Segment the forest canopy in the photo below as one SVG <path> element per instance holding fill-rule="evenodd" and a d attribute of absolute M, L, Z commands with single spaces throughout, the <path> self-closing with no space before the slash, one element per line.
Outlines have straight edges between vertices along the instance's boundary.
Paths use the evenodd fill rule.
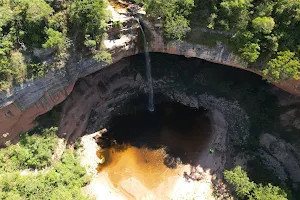
<path fill-rule="evenodd" d="M 238 166 L 231 170 L 225 170 L 224 173 L 224 177 L 227 182 L 233 186 L 234 191 L 239 199 L 260 200 L 286 200 L 288 199 L 288 195 L 286 191 L 277 186 L 274 186 L 270 183 L 266 185 L 258 184 L 250 180 L 246 172 L 239 166 Z"/>
<path fill-rule="evenodd" d="M 8 88 L 15 83 L 19 84 L 29 79 L 42 76 L 50 69 L 63 66 L 69 55 L 68 48 L 72 46 L 81 50 L 84 45 L 86 40 L 94 41 L 93 53 L 97 54 L 100 51 L 102 38 L 106 30 L 106 25 L 109 18 L 109 14 L 106 9 L 107 5 L 106 0 L 0 0 L 0 91 Z M 40 57 L 38 52 L 47 53 L 54 56 L 55 60 L 50 62 L 46 62 Z"/>
<path fill-rule="evenodd" d="M 228 43 L 231 50 L 240 56 L 245 62 L 248 67 L 255 67 L 271 78 L 276 81 L 293 78 L 299 80 L 300 34 L 300 0 L 267 0 L 263 1 L 249 0 L 132 0 L 143 6 L 150 18 L 162 20 L 165 39 L 172 40 L 184 40 L 195 26 L 199 28 L 198 36 L 203 34 L 202 29 L 218 32 L 218 40 Z M 107 29 L 107 23 L 109 19 L 109 14 L 107 8 L 107 0 L 0 0 L 0 91 L 5 90 L 16 84 L 20 84 L 31 79 L 44 76 L 47 71 L 64 66 L 70 56 L 71 50 L 75 53 L 84 52 L 92 54 L 97 61 L 111 62 L 111 55 L 102 48 L 102 42 Z M 213 32 L 206 31 L 205 40 L 216 41 Z M 53 58 L 50 62 L 49 55 Z"/>
<path fill-rule="evenodd" d="M 67 148 L 64 151 L 60 159 L 58 160 L 53 159 L 53 155 L 58 146 L 57 127 L 51 127 L 45 128 L 39 127 L 29 133 L 23 134 L 20 140 L 17 144 L 7 144 L 8 147 L 0 149 L 0 174 L 1 178 L 0 185 L 0 199 L 13 200 L 36 199 L 40 200 L 49 199 L 53 200 L 57 199 L 72 200 L 87 200 L 91 198 L 82 194 L 82 187 L 88 184 L 90 177 L 87 176 L 85 168 L 80 165 L 78 151 Z"/>
<path fill-rule="evenodd" d="M 166 39 L 183 39 L 194 26 L 199 26 L 211 30 L 216 30 L 220 33 L 223 33 L 224 40 L 229 40 L 224 36 L 231 35 L 229 41 L 231 48 L 247 62 L 249 67 L 255 66 L 264 71 L 264 74 L 269 76 L 276 81 L 292 78 L 299 79 L 300 33 L 300 0 L 266 0 L 262 1 L 250 0 L 175 0 L 168 1 L 154 0 L 135 0 L 143 4 L 146 11 L 151 17 L 162 18 L 164 25 L 164 31 Z M 289 59 L 288 61 L 281 59 Z M 283 63 L 282 67 L 279 63 Z"/>

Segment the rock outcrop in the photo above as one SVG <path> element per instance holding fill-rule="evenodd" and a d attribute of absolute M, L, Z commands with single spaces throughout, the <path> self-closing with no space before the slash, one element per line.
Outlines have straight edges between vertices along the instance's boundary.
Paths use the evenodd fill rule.
<path fill-rule="evenodd" d="M 166 42 L 163 38 L 163 34 L 161 29 L 156 27 L 146 19 L 142 18 L 142 21 L 149 31 L 150 36 L 148 41 L 151 41 L 151 47 L 150 49 L 154 52 L 159 52 L 178 55 L 182 55 L 188 57 L 198 58 L 212 62 L 222 64 L 227 66 L 239 68 L 262 76 L 262 73 L 257 69 L 251 68 L 247 68 L 245 63 L 238 56 L 233 53 L 221 42 L 217 42 L 216 46 L 212 48 L 205 45 L 198 44 L 194 44 L 184 41 L 172 41 Z M 295 95 L 300 96 L 300 80 L 284 80 L 279 83 L 269 79 L 270 82 L 276 86 L 290 93 Z M 215 34 L 214 32 L 210 32 L 211 34 Z"/>
<path fill-rule="evenodd" d="M 300 169 L 299 160 L 300 158 L 298 154 L 298 149 L 293 146 L 280 138 L 270 134 L 263 134 L 260 138 L 260 144 L 262 147 L 260 157 L 261 155 L 261 159 L 265 164 L 268 167 L 280 178 L 278 179 L 285 181 L 288 177 L 295 183 L 300 183 L 300 175 L 299 173 Z"/>
<path fill-rule="evenodd" d="M 129 64 L 127 60 L 123 60 L 115 64 L 111 65 L 110 67 L 104 69 L 99 72 L 82 79 L 77 83 L 71 94 L 64 103 L 60 123 L 59 136 L 67 139 L 71 141 L 81 136 L 85 132 L 87 124 L 94 120 L 99 124 L 103 125 L 109 117 L 111 112 L 117 107 L 116 105 L 129 98 L 136 93 L 141 92 L 145 86 L 144 82 L 140 74 L 130 73 L 125 69 Z M 98 114 L 90 116 L 92 110 Z"/>

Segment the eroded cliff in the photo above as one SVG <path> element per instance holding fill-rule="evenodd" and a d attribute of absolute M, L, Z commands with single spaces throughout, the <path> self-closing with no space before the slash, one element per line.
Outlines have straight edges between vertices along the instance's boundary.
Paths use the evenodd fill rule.
<path fill-rule="evenodd" d="M 73 89 L 75 82 L 79 79 L 109 66 L 107 63 L 99 63 L 92 59 L 87 57 L 79 61 L 74 61 L 77 59 L 70 59 L 70 62 L 63 68 L 57 71 L 51 71 L 45 77 L 28 82 L 20 86 L 11 88 L 8 92 L 0 92 L 0 145 L 4 145 L 6 141 L 13 141 L 18 138 L 18 135 L 29 130 L 35 126 L 35 118 L 45 113 L 61 102 L 66 99 Z M 160 24 L 150 22 L 140 14 L 134 16 L 139 17 L 146 29 L 146 33 L 150 51 L 155 52 L 160 52 L 198 58 L 213 62 L 244 69 L 259 74 L 260 73 L 251 69 L 244 68 L 243 62 L 220 42 L 213 48 L 204 45 L 194 44 L 182 41 L 164 41 Z M 105 40 L 104 43 L 109 52 L 112 54 L 113 62 L 117 62 L 122 58 L 143 52 L 139 37 L 139 29 L 136 19 L 127 11 L 122 9 L 117 11 L 110 7 L 114 16 L 113 20 L 122 22 L 124 27 L 121 31 L 123 35 L 118 39 Z M 272 83 L 277 86 L 293 94 L 300 95 L 300 90 L 298 89 L 299 81 L 285 81 L 280 83 Z"/>

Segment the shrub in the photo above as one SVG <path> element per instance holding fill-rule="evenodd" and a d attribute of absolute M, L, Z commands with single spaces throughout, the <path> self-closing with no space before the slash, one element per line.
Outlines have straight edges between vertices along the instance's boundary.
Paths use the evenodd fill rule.
<path fill-rule="evenodd" d="M 57 128 L 52 127 L 52 128 L 42 130 L 37 132 L 33 135 L 29 137 L 28 133 L 22 135 L 19 144 L 11 145 L 4 149 L 0 149 L 0 173 L 8 172 L 12 172 L 16 170 L 21 170 L 30 168 L 31 169 L 41 169 L 51 165 L 51 157 L 54 151 L 55 146 L 58 140 L 56 135 Z"/>
<path fill-rule="evenodd" d="M 80 165 L 76 152 L 67 149 L 63 154 L 60 162 L 57 163 L 53 166 L 51 162 L 51 157 L 57 142 L 57 136 L 54 134 L 57 132 L 57 128 L 50 128 L 36 130 L 33 135 L 25 134 L 17 145 L 11 145 L 4 149 L 0 149 L 0 175 L 1 179 L 0 184 L 0 199 L 19 200 L 27 199 L 34 200 L 48 199 L 55 200 L 74 200 L 81 200 L 90 199 L 81 193 L 81 188 L 87 184 L 89 180 L 85 168 Z M 21 170 L 29 168 L 34 169 L 41 169 L 46 166 L 50 166 L 49 170 L 35 173 L 30 172 L 22 176 L 18 170 Z"/>
<path fill-rule="evenodd" d="M 288 51 L 277 52 L 277 57 L 269 61 L 265 70 L 263 70 L 263 74 L 266 76 L 270 76 L 273 80 L 277 81 L 291 78 L 298 79 L 300 78 L 300 61 L 295 55 L 295 53 Z"/>
<path fill-rule="evenodd" d="M 252 20 L 252 25 L 255 30 L 261 32 L 265 34 L 270 34 L 274 28 L 275 24 L 274 19 L 271 17 L 258 17 Z"/>
<path fill-rule="evenodd" d="M 260 46 L 258 44 L 254 43 L 247 43 L 238 51 L 240 51 L 242 58 L 243 58 L 247 61 L 251 63 L 255 62 L 258 58 L 260 54 L 259 49 L 260 51 Z"/>
<path fill-rule="evenodd" d="M 194 1 L 192 0 L 173 0 L 165 1 L 159 0 L 155 1 L 149 0 L 139 0 L 136 2 L 143 3 L 146 10 L 149 15 L 153 17 L 161 17 L 164 21 L 164 31 L 166 38 L 171 39 L 182 39 L 190 29 L 188 17 L 190 16 L 192 9 L 194 6 Z"/>
<path fill-rule="evenodd" d="M 93 58 L 98 62 L 102 62 L 111 63 L 112 61 L 112 59 L 111 54 L 106 51 L 102 51 L 98 52 L 96 55 L 95 54 Z"/>
<path fill-rule="evenodd" d="M 186 33 L 190 31 L 189 22 L 189 21 L 182 16 L 175 16 L 171 17 L 166 21 L 164 30 L 165 32 L 165 36 L 170 39 L 182 39 L 186 34 Z"/>
<path fill-rule="evenodd" d="M 246 172 L 242 170 L 242 169 L 239 165 L 232 170 L 225 170 L 224 173 L 225 180 L 233 186 L 235 192 L 236 192 L 237 196 L 243 199 L 256 200 L 287 200 L 287 193 L 279 187 L 269 184 L 265 186 L 261 184 L 257 184 L 250 180 Z"/>
<path fill-rule="evenodd" d="M 0 199 L 9 199 L 13 200 L 20 199 L 30 199 L 35 200 L 45 199 L 58 200 L 62 199 L 67 200 L 84 200 L 89 198 L 85 196 L 81 193 L 81 188 L 88 183 L 88 178 L 85 172 L 85 168 L 81 167 L 77 160 L 77 158 L 75 154 L 68 150 L 63 155 L 62 162 L 58 164 L 52 169 L 48 172 L 35 174 L 21 175 L 18 172 L 1 174 L 0 189 Z"/>

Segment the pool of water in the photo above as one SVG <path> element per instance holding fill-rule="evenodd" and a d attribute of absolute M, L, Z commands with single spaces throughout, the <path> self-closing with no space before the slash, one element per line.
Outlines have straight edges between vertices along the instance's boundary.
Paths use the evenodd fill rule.
<path fill-rule="evenodd" d="M 188 107 L 178 103 L 162 103 L 155 105 L 155 112 L 150 112 L 145 109 L 129 115 L 119 115 L 112 118 L 107 126 L 109 131 L 103 136 L 111 139 L 113 144 L 108 148 L 103 148 L 97 152 L 99 157 L 105 157 L 105 163 L 99 165 L 97 170 L 106 172 L 114 185 L 116 186 L 123 180 L 134 177 L 150 189 L 155 187 L 172 176 L 178 174 L 179 166 L 183 164 L 197 165 L 198 158 L 205 148 L 206 150 L 211 136 L 211 123 L 208 115 L 208 111 L 203 108 L 196 109 Z"/>

